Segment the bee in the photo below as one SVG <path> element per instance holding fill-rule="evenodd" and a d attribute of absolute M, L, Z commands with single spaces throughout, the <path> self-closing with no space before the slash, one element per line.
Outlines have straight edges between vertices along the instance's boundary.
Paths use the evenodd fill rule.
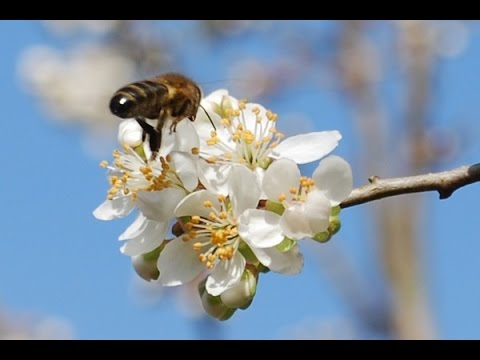
<path fill-rule="evenodd" d="M 215 129 L 215 125 L 206 111 L 200 104 L 202 93 L 200 87 L 192 80 L 178 73 L 166 73 L 146 80 L 131 83 L 125 86 L 116 91 L 110 101 L 110 109 L 113 114 L 123 119 L 130 118 L 135 118 L 143 130 L 143 141 L 148 134 L 149 142 L 152 153 L 151 160 L 155 159 L 161 146 L 162 134 L 162 130 L 166 120 L 171 118 L 170 133 L 176 131 L 177 124 L 186 118 L 194 122 L 199 106 L 203 109 Z M 156 126 L 150 125 L 146 119 L 157 120 Z"/>

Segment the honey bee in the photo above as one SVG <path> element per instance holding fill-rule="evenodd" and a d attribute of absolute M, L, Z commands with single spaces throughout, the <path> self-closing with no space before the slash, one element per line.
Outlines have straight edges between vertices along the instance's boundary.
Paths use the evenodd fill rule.
<path fill-rule="evenodd" d="M 162 134 L 162 129 L 167 119 L 171 119 L 170 133 L 176 130 L 176 125 L 185 118 L 194 121 L 199 107 L 202 107 L 208 117 L 214 128 L 215 127 L 210 117 L 200 104 L 202 93 L 200 87 L 192 80 L 178 73 L 167 73 L 149 79 L 129 84 L 116 91 L 110 101 L 110 109 L 113 114 L 123 119 L 130 118 L 135 118 L 144 131 L 144 139 L 149 135 L 149 143 L 152 153 L 151 160 L 155 159 L 161 146 Z M 155 126 L 148 124 L 147 119 L 154 120 L 159 120 Z"/>

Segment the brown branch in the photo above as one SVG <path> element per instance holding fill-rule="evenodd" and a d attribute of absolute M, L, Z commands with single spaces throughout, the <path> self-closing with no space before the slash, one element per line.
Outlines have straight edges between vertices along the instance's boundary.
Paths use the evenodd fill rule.
<path fill-rule="evenodd" d="M 469 166 L 464 166 L 448 171 L 398 178 L 382 179 L 376 176 L 369 177 L 370 184 L 354 189 L 348 198 L 340 204 L 340 208 L 347 208 L 387 197 L 411 193 L 431 191 L 436 191 L 440 194 L 440 199 L 445 199 L 451 196 L 454 191 L 466 185 L 476 182 L 480 182 L 480 163 Z"/>

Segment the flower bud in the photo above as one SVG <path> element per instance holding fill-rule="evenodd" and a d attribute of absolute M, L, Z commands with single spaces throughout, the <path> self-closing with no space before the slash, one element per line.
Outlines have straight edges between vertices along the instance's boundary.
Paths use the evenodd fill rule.
<path fill-rule="evenodd" d="M 234 314 L 237 309 L 230 308 L 224 304 L 219 296 L 212 296 L 206 291 L 205 286 L 206 280 L 199 284 L 199 292 L 203 307 L 206 313 L 215 318 L 221 321 L 224 321 L 228 319 Z"/>
<path fill-rule="evenodd" d="M 132 264 L 134 269 L 138 275 L 146 281 L 150 281 L 158 279 L 159 275 L 160 275 L 159 271 L 157 267 L 157 261 L 153 261 L 145 259 L 144 255 L 137 255 L 132 257 Z"/>
<path fill-rule="evenodd" d="M 141 127 L 136 120 L 128 119 L 121 122 L 119 126 L 118 135 L 118 141 L 120 144 L 124 144 L 134 148 L 142 143 L 142 137 L 143 131 Z"/>
<path fill-rule="evenodd" d="M 227 306 L 234 309 L 241 308 L 249 305 L 253 298 L 255 294 L 256 290 L 257 281 L 256 277 L 250 269 L 246 269 L 242 275 L 241 280 L 233 287 L 223 292 L 220 296 L 222 302 Z"/>

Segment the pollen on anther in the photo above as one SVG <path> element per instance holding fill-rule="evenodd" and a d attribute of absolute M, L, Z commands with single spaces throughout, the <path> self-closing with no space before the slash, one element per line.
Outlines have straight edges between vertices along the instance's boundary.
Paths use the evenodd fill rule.
<path fill-rule="evenodd" d="M 278 201 L 281 202 L 285 201 L 286 199 L 286 195 L 283 193 L 281 193 L 278 197 Z"/>
<path fill-rule="evenodd" d="M 289 193 L 293 195 L 296 195 L 297 193 L 297 189 L 296 187 L 292 187 L 289 189 Z"/>
<path fill-rule="evenodd" d="M 200 222 L 200 216 L 196 215 L 195 215 L 191 217 L 191 223 L 194 224 L 199 224 Z"/>
<path fill-rule="evenodd" d="M 211 201 L 209 200 L 207 200 L 203 202 L 203 206 L 207 208 L 212 208 L 213 205 Z"/>
<path fill-rule="evenodd" d="M 187 241 L 191 240 L 190 236 L 188 235 L 183 235 L 181 239 L 182 239 L 183 242 L 189 242 Z"/>
<path fill-rule="evenodd" d="M 108 161 L 104 160 L 102 161 L 101 161 L 99 165 L 101 166 L 99 167 L 106 168 L 108 165 Z"/>
<path fill-rule="evenodd" d="M 191 153 L 194 155 L 199 155 L 200 151 L 201 150 L 197 147 L 193 147 L 191 150 Z"/>
<path fill-rule="evenodd" d="M 196 251 L 200 251 L 201 247 L 202 247 L 202 243 L 198 242 L 197 241 L 194 245 L 193 243 L 193 249 Z"/>

